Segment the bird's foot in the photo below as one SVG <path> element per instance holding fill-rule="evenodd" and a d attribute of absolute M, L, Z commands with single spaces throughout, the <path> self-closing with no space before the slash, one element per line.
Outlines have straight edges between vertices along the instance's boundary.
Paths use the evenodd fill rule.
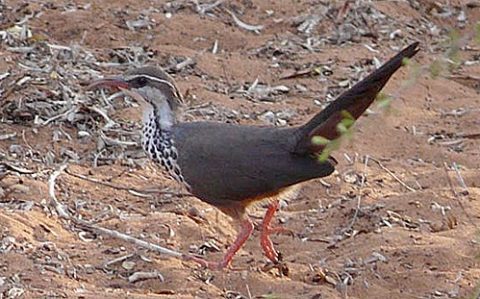
<path fill-rule="evenodd" d="M 261 237 L 260 238 L 260 242 L 265 255 L 273 264 L 275 264 L 279 263 L 280 259 L 279 258 L 279 253 L 274 249 L 273 244 L 269 236 L 268 229 L 269 228 L 265 229 L 262 229 Z"/>
<path fill-rule="evenodd" d="M 221 270 L 227 267 L 230 263 L 234 256 L 243 245 L 249 237 L 253 231 L 254 227 L 252 222 L 247 218 L 242 221 L 241 225 L 240 230 L 236 239 L 232 245 L 228 249 L 222 261 L 218 262 L 209 262 L 202 258 L 191 255 L 184 255 L 183 258 L 185 260 L 193 261 L 199 264 L 203 267 L 207 268 L 211 270 Z"/>
<path fill-rule="evenodd" d="M 293 231 L 284 228 L 280 226 L 272 227 L 271 228 L 270 224 L 276 211 L 278 207 L 279 203 L 278 201 L 273 201 L 268 207 L 263 220 L 262 224 L 260 242 L 265 255 L 273 264 L 277 264 L 281 261 L 281 257 L 278 252 L 274 249 L 273 244 L 269 236 L 274 233 L 276 234 L 285 233 L 290 234 L 293 238 L 294 234 Z"/>
<path fill-rule="evenodd" d="M 220 262 L 216 262 L 208 261 L 200 257 L 199 257 L 192 255 L 183 255 L 183 260 L 188 261 L 192 261 L 198 264 L 204 268 L 215 271 L 221 270 L 227 267 L 229 263 L 225 263 L 225 261 Z"/>
<path fill-rule="evenodd" d="M 266 257 L 275 264 L 281 262 L 281 258 L 279 258 L 279 252 L 274 249 L 273 243 L 270 238 L 270 234 L 285 234 L 290 235 L 293 239 L 295 235 L 293 231 L 280 226 L 274 227 L 273 228 L 266 226 L 262 226 L 261 236 L 260 239 L 261 245 Z"/>
<path fill-rule="evenodd" d="M 285 276 L 289 276 L 289 268 L 286 262 L 281 261 L 281 256 L 279 257 L 280 261 L 277 263 L 273 263 L 269 262 L 264 266 L 261 269 L 261 271 L 266 272 L 268 272 L 272 270 L 273 269 L 277 269 L 280 277 Z"/>

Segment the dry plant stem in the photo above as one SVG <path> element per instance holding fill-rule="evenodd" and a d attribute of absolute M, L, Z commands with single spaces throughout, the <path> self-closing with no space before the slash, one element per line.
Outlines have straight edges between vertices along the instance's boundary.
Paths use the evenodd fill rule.
<path fill-rule="evenodd" d="M 351 222 L 347 230 L 348 231 L 352 229 L 357 219 L 361 204 L 361 199 L 363 188 L 364 187 L 367 173 L 368 162 L 370 157 L 368 155 L 365 156 L 364 168 L 360 186 L 359 192 L 357 196 L 357 206 Z"/>
<path fill-rule="evenodd" d="M 467 195 L 469 194 L 468 189 L 464 180 L 458 168 L 458 166 L 454 161 L 453 165 L 453 169 L 454 169 L 457 176 L 457 178 L 459 182 L 463 189 L 461 193 L 463 195 Z"/>
<path fill-rule="evenodd" d="M 468 221 L 478 230 L 476 231 L 480 231 L 480 229 L 476 223 L 473 220 L 471 216 L 467 211 L 462 202 L 458 192 L 455 191 L 453 183 L 448 173 L 449 168 L 446 162 L 444 162 L 444 167 L 447 178 L 453 194 L 457 200 L 461 208 L 467 217 Z M 464 182 L 463 179 L 454 165 L 454 167 L 457 175 L 459 175 L 461 179 L 462 178 L 461 182 L 465 183 Z M 466 194 L 460 194 L 463 195 L 467 195 L 468 193 Z M 465 188 L 467 187 L 465 186 L 461 186 Z"/>
<path fill-rule="evenodd" d="M 374 158 L 370 157 L 371 160 L 375 162 L 394 179 L 408 190 L 412 192 L 416 192 L 417 190 L 409 186 L 401 180 L 391 171 L 387 168 L 378 160 Z"/>
<path fill-rule="evenodd" d="M 66 210 L 65 206 L 58 201 L 55 194 L 55 186 L 56 180 L 61 173 L 66 169 L 67 165 L 65 164 L 58 169 L 53 172 L 48 181 L 48 185 L 49 195 L 51 199 L 51 204 L 55 209 L 59 216 L 65 219 L 70 219 L 70 217 L 67 210 Z"/>
<path fill-rule="evenodd" d="M 251 293 L 250 290 L 249 285 L 248 284 L 244 285 L 246 286 L 247 294 L 248 294 L 248 298 L 251 299 L 253 298 Z"/>
<path fill-rule="evenodd" d="M 66 169 L 67 165 L 62 165 L 58 170 L 54 171 L 50 177 L 48 182 L 49 188 L 49 194 L 51 199 L 51 203 L 59 215 L 61 217 L 65 219 L 70 220 L 76 224 L 109 236 L 123 240 L 129 242 L 133 244 L 159 253 L 168 255 L 173 256 L 179 258 L 183 258 L 184 256 L 182 253 L 159 246 L 130 236 L 119 232 L 101 227 L 93 224 L 87 221 L 71 216 L 65 208 L 63 204 L 58 201 L 55 194 L 55 184 L 56 180 L 61 173 Z"/>
<path fill-rule="evenodd" d="M 128 191 L 135 195 L 137 194 L 131 192 L 135 192 L 141 194 L 152 193 L 166 195 L 172 195 L 178 197 L 187 197 L 192 196 L 191 194 L 187 193 L 178 193 L 169 191 L 153 190 L 140 190 L 140 189 L 121 186 L 111 183 L 88 177 L 80 174 L 74 173 L 68 170 L 65 170 L 65 173 L 74 177 L 105 186 L 115 189 Z"/>
<path fill-rule="evenodd" d="M 448 173 L 448 166 L 446 162 L 444 162 L 444 168 L 448 182 L 452 192 L 455 197 L 458 197 L 458 194 L 455 189 L 452 181 Z"/>
<path fill-rule="evenodd" d="M 95 112 L 104 118 L 107 123 L 105 124 L 103 128 L 109 128 L 115 126 L 117 123 L 110 118 L 107 114 L 106 112 L 105 112 L 101 109 L 95 106 L 89 106 L 87 108 Z"/>
<path fill-rule="evenodd" d="M 122 262 L 125 260 L 130 258 L 134 256 L 136 254 L 128 254 L 120 257 L 107 262 L 103 265 L 103 268 L 109 268 L 109 266 L 117 263 Z"/>
<path fill-rule="evenodd" d="M 454 75 L 446 76 L 446 78 L 451 79 L 466 79 L 480 81 L 480 76 L 476 76 L 468 74 L 466 75 Z"/>
<path fill-rule="evenodd" d="M 151 272 L 136 272 L 131 275 L 128 279 L 130 283 L 134 283 L 141 280 L 152 279 L 158 278 L 161 282 L 164 282 L 164 277 L 159 273 L 155 271 Z"/>
<path fill-rule="evenodd" d="M 180 258 L 184 255 L 176 251 L 171 250 L 136 238 L 119 232 L 101 227 L 80 219 L 73 217 L 70 219 L 75 223 L 81 225 L 98 232 L 112 237 L 126 241 L 133 244 L 147 249 L 156 252 Z"/>
<path fill-rule="evenodd" d="M 42 124 L 44 126 L 48 125 L 51 122 L 61 118 L 65 118 L 71 113 L 76 112 L 74 111 L 78 108 L 76 107 L 75 106 L 64 112 L 54 116 L 44 121 Z"/>

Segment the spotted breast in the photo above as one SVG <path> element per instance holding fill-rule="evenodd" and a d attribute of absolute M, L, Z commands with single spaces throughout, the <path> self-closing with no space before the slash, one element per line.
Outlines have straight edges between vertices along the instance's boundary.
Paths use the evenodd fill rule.
<path fill-rule="evenodd" d="M 161 165 L 163 169 L 171 178 L 184 185 L 189 191 L 190 187 L 185 180 L 177 163 L 178 153 L 171 136 L 171 132 L 167 130 L 161 130 L 157 123 L 153 113 L 152 113 L 144 123 L 142 141 L 142 145 L 144 150 L 150 158 L 156 163 Z"/>

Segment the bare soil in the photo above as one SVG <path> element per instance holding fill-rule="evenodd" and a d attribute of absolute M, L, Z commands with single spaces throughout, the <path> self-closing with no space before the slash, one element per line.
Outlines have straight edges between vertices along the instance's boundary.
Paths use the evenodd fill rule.
<path fill-rule="evenodd" d="M 477 1 L 322 1 L 226 1 L 222 3 L 195 1 L 59 1 L 10 1 L 0 1 L 0 31 L 4 32 L 0 58 L 0 298 L 477 298 L 480 288 L 480 229 L 480 47 L 478 43 L 480 8 Z M 402 47 L 418 39 L 423 50 L 393 77 L 384 92 L 394 97 L 388 109 L 374 108 L 358 121 L 352 137 L 334 155 L 340 162 L 333 176 L 305 183 L 298 197 L 282 207 L 275 220 L 294 232 L 296 237 L 281 235 L 272 237 L 290 270 L 283 276 L 275 268 L 268 270 L 258 240 L 258 230 L 234 259 L 231 269 L 214 273 L 191 263 L 159 254 L 85 228 L 60 218 L 52 207 L 47 183 L 53 171 L 66 162 L 69 168 L 56 179 L 55 194 L 73 215 L 107 228 L 183 252 L 203 253 L 207 259 L 219 259 L 236 234 L 236 224 L 217 210 L 192 197 L 175 196 L 183 191 L 145 159 L 137 143 L 141 117 L 140 107 L 131 100 L 84 91 L 85 82 L 103 75 L 118 74 L 131 67 L 145 63 L 163 66 L 173 75 L 187 102 L 186 120 L 199 119 L 258 125 L 298 125 L 308 120 L 324 105 Z M 134 272 L 159 272 L 164 279 L 127 280 Z M 231 13 L 247 24 L 265 26 L 256 32 L 238 26 Z M 150 188 L 170 190 L 173 194 L 133 193 Z M 107 119 L 91 109 L 92 105 L 98 107 L 116 124 L 106 129 Z M 265 209 L 261 205 L 250 213 L 259 223 Z M 113 185 L 108 186 L 71 175 L 77 174 Z M 450 68 L 433 76 L 438 66 Z M 189 57 L 194 64 L 181 65 Z M 281 91 L 268 89 L 280 86 Z"/>

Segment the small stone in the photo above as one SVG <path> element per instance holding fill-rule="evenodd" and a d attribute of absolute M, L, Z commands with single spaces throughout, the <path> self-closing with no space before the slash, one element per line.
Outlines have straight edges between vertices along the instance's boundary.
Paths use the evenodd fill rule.
<path fill-rule="evenodd" d="M 95 269 L 93 265 L 89 264 L 85 264 L 84 267 L 86 275 L 87 274 L 93 274 L 95 271 Z"/>
<path fill-rule="evenodd" d="M 136 265 L 135 262 L 129 261 L 125 261 L 122 263 L 122 267 L 127 270 L 132 270 L 135 266 Z"/>
<path fill-rule="evenodd" d="M 259 116 L 259 119 L 269 124 L 274 124 L 275 122 L 275 115 L 272 111 L 268 111 L 263 114 Z"/>
<path fill-rule="evenodd" d="M 285 126 L 287 125 L 287 121 L 283 119 L 279 119 L 281 118 L 277 119 L 275 123 L 277 127 L 278 126 Z"/>
<path fill-rule="evenodd" d="M 86 131 L 78 131 L 77 135 L 78 135 L 79 138 L 83 138 L 91 136 L 90 135 L 90 133 Z"/>
<path fill-rule="evenodd" d="M 349 86 L 350 82 L 350 80 L 346 79 L 348 80 L 345 80 L 338 82 L 338 86 L 345 88 Z"/>

